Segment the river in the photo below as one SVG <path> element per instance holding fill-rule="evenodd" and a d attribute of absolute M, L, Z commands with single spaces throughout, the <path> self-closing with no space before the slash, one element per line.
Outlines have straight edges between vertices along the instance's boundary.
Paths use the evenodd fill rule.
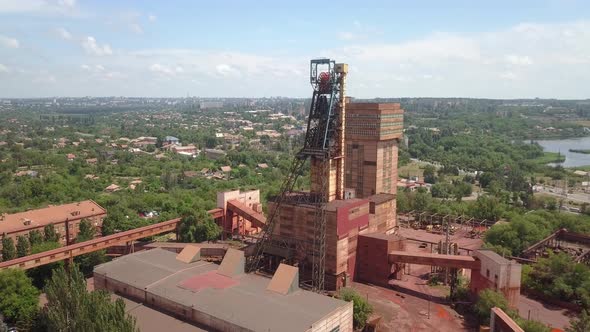
<path fill-rule="evenodd" d="M 546 152 L 559 152 L 567 158 L 561 165 L 565 167 L 573 167 L 590 165 L 590 154 L 574 153 L 569 151 L 569 149 L 590 149 L 590 136 L 588 137 L 569 139 L 547 140 L 540 140 L 536 142 L 543 147 Z"/>

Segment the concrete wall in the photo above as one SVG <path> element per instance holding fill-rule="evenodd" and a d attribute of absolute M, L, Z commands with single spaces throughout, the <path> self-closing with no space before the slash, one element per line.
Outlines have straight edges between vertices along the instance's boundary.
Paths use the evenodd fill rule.
<path fill-rule="evenodd" d="M 490 332 L 524 332 L 524 330 L 517 325 L 506 313 L 499 308 L 495 307 L 491 309 L 490 328 Z"/>
<path fill-rule="evenodd" d="M 221 224 L 220 225 L 225 233 L 238 234 L 246 234 L 257 233 L 260 229 L 253 227 L 251 222 L 235 214 L 227 212 L 227 202 L 231 200 L 237 200 L 258 212 L 262 212 L 262 206 L 260 202 L 260 194 L 259 190 L 253 190 L 242 192 L 238 190 L 222 192 L 217 192 L 217 207 L 223 209 L 225 218 L 220 220 Z"/>
<path fill-rule="evenodd" d="M 388 260 L 389 253 L 394 250 L 405 250 L 405 243 L 402 237 L 390 236 L 384 236 L 360 235 L 357 253 L 356 275 L 356 280 L 370 283 L 384 287 L 388 287 L 388 282 L 392 272 L 398 272 L 397 278 L 403 269 L 394 270 Z"/>
<path fill-rule="evenodd" d="M 499 262 L 485 255 L 479 251 L 475 251 L 473 255 L 481 261 L 481 269 L 478 275 L 472 272 L 472 279 L 471 288 L 473 293 L 477 293 L 486 288 L 494 289 L 503 293 L 512 307 L 516 307 L 519 303 L 521 280 L 521 265 L 515 262 L 500 258 L 504 262 Z"/>
<path fill-rule="evenodd" d="M 339 332 L 353 332 L 353 303 L 348 301 L 347 305 L 336 310 L 312 325 L 312 327 L 307 331 L 312 332 L 330 332 L 337 328 Z"/>
<path fill-rule="evenodd" d="M 254 190 L 242 192 L 238 190 L 233 190 L 235 191 L 219 192 L 217 194 L 217 207 L 226 210 L 227 206 L 227 201 L 232 200 L 237 200 L 247 205 L 251 208 L 253 208 L 254 204 L 260 204 L 260 194 L 259 190 Z"/>

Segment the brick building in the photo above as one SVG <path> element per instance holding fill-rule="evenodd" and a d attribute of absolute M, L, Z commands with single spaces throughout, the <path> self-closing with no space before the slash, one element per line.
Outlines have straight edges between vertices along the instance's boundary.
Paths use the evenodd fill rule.
<path fill-rule="evenodd" d="M 357 250 L 359 236 L 376 232 L 383 233 L 390 233 L 396 225 L 396 197 L 398 146 L 403 130 L 403 111 L 398 103 L 347 103 L 345 108 L 344 161 L 344 199 L 332 199 L 333 195 L 329 195 L 329 200 L 325 207 L 326 223 L 326 246 L 325 281 L 327 289 L 336 289 L 347 285 L 348 280 L 354 279 L 357 271 Z M 314 237 L 314 224 L 316 207 L 313 203 L 314 182 L 319 182 L 314 176 L 312 163 L 311 186 L 312 192 L 292 192 L 282 204 L 277 216 L 273 239 L 296 241 L 300 249 L 288 251 L 273 248 L 266 252 L 298 263 L 300 272 L 305 279 L 310 278 L 312 257 L 309 256 Z M 269 203 L 269 215 L 277 206 L 271 199 Z M 330 191 L 337 185 L 332 175 Z"/>
<path fill-rule="evenodd" d="M 345 150 L 345 173 L 344 182 L 345 188 L 355 189 L 356 197 L 367 197 L 375 194 L 384 193 L 396 194 L 397 180 L 398 145 L 403 133 L 403 111 L 398 103 L 347 103 L 346 107 Z"/>
<path fill-rule="evenodd" d="M 107 211 L 95 202 L 91 200 L 60 205 L 11 214 L 4 214 L 0 215 L 0 235 L 11 237 L 16 242 L 18 236 L 27 235 L 33 230 L 38 230 L 42 232 L 44 227 L 50 224 L 54 225 L 56 231 L 59 235 L 61 244 L 66 245 L 73 242 L 76 238 L 79 231 L 79 224 L 84 219 L 88 219 L 96 229 L 98 235 L 100 233 L 103 220 L 107 215 Z"/>

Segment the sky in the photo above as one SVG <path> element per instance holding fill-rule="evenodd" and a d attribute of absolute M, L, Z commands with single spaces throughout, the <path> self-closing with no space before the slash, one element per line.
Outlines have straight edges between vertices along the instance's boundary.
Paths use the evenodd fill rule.
<path fill-rule="evenodd" d="M 0 98 L 69 96 L 200 97 L 309 97 L 312 91 L 309 82 L 309 60 L 323 56 L 350 64 L 346 94 L 359 98 L 392 97 L 556 98 L 565 99 L 590 99 L 590 1 L 584 0 L 406 1 L 327 1 L 269 1 L 265 0 L 251 1 L 166 1 L 0 0 Z"/>

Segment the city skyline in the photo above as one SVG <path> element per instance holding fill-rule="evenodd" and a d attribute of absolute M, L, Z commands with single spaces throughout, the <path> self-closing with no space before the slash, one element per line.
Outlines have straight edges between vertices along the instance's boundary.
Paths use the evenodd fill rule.
<path fill-rule="evenodd" d="M 328 57 L 350 64 L 348 94 L 357 98 L 399 97 L 546 98 L 586 99 L 590 73 L 590 6 L 582 1 L 525 1 L 514 4 L 505 0 L 488 4 L 473 4 L 467 1 L 454 1 L 443 5 L 433 1 L 417 4 L 371 1 L 360 4 L 354 2 L 278 4 L 264 1 L 251 4 L 229 1 L 210 3 L 176 2 L 172 6 L 168 3 L 131 1 L 113 2 L 63 0 L 0 0 L 0 98 L 29 97 L 135 96 L 140 97 L 183 97 L 187 95 L 206 97 L 305 97 L 309 95 L 308 72 L 309 58 Z"/>

